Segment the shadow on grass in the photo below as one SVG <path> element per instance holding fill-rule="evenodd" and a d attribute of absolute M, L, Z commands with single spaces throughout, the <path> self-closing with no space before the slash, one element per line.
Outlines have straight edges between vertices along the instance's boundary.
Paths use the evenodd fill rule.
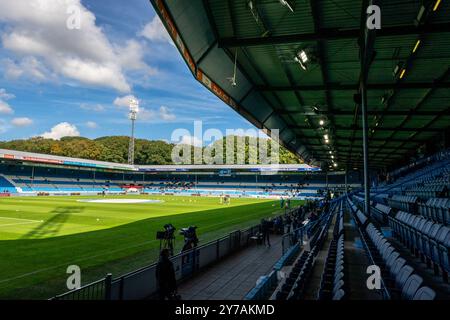
<path fill-rule="evenodd" d="M 71 214 L 80 213 L 84 210 L 84 207 L 78 206 L 70 206 L 68 207 L 58 207 L 50 212 L 53 216 L 45 221 L 29 232 L 21 237 L 21 239 L 38 239 L 51 237 L 57 235 L 59 231 L 66 221 L 67 221 Z"/>
<path fill-rule="evenodd" d="M 272 215 L 274 211 L 279 211 L 278 207 L 271 205 L 278 202 L 267 201 L 239 206 L 224 208 L 218 208 L 195 212 L 178 213 L 173 215 L 156 217 L 140 220 L 106 229 L 54 237 L 48 235 L 54 233 L 56 227 L 60 228 L 64 221 L 73 213 L 78 213 L 82 211 L 83 207 L 60 207 L 55 210 L 55 215 L 27 235 L 28 239 L 0 241 L 0 254 L 11 263 L 3 265 L 7 270 L 4 279 L 13 278 L 28 271 L 34 271 L 33 276 L 5 282 L 6 287 L 0 286 L 0 297 L 45 298 L 61 292 L 60 286 L 65 283 L 66 275 L 64 271 L 68 264 L 77 264 L 82 267 L 84 279 L 95 279 L 103 275 L 107 272 L 113 272 L 115 276 L 152 263 L 158 256 L 159 242 L 156 238 L 156 231 L 162 230 L 165 223 L 173 223 L 177 228 L 177 248 L 182 245 L 183 239 L 178 233 L 180 228 L 192 225 L 197 225 L 202 244 L 235 230 L 247 226 L 251 223 L 259 223 L 260 218 Z M 14 271 L 25 265 L 30 266 L 29 270 Z M 45 233 L 47 238 L 36 238 L 43 237 Z M 50 226 L 55 223 L 59 226 Z M 35 239 L 29 239 L 31 235 Z"/>

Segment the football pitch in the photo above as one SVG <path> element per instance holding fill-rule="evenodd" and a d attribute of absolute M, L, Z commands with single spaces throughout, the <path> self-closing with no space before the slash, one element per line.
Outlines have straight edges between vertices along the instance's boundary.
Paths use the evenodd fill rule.
<path fill-rule="evenodd" d="M 71 265 L 78 265 L 81 269 L 81 277 L 82 285 L 102 277 L 111 272 L 114 277 L 152 263 L 158 258 L 159 242 L 156 238 L 156 232 L 163 230 L 164 224 L 171 223 L 177 228 L 175 246 L 178 253 L 183 244 L 183 238 L 178 232 L 180 228 L 196 225 L 200 241 L 200 245 L 225 235 L 229 232 L 258 224 L 261 218 L 281 214 L 279 201 L 242 198 L 233 198 L 228 205 L 221 204 L 219 198 L 167 196 L 127 196 L 91 197 L 22 197 L 0 198 L 0 299 L 44 299 L 66 291 L 67 267 Z M 291 205 L 298 205 L 301 201 L 293 201 Z"/>

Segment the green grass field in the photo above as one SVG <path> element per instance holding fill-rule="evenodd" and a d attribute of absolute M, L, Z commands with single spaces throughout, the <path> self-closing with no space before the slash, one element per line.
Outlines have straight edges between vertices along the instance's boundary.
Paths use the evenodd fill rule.
<path fill-rule="evenodd" d="M 163 224 L 172 223 L 177 229 L 176 252 L 182 247 L 183 239 L 178 233 L 179 228 L 197 224 L 200 244 L 213 240 L 232 231 L 257 224 L 262 217 L 272 216 L 280 212 L 278 201 L 251 199 L 232 199 L 231 205 L 222 205 L 218 198 L 204 198 L 169 196 L 115 196 L 106 198 L 123 198 L 164 200 L 160 203 L 114 204 L 80 202 L 79 200 L 102 198 L 98 197 L 24 197 L 0 198 L 0 299 L 24 299 L 47 298 L 66 291 L 65 286 L 67 277 L 66 270 L 69 265 L 78 265 L 81 269 L 82 285 L 95 280 L 110 272 L 114 277 L 154 262 L 157 257 L 159 249 L 159 241 L 155 239 L 156 232 L 163 229 Z"/>

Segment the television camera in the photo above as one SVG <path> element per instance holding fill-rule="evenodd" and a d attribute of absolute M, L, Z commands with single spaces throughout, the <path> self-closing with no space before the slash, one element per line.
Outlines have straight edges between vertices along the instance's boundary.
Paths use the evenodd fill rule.
<path fill-rule="evenodd" d="M 165 225 L 164 226 L 164 231 L 157 231 L 156 238 L 161 241 L 160 242 L 160 251 L 163 249 L 168 249 L 170 253 L 170 255 L 173 255 L 175 232 L 176 228 L 171 224 L 167 224 Z"/>
<path fill-rule="evenodd" d="M 182 247 L 182 252 L 187 251 L 197 246 L 197 245 L 199 241 L 196 232 L 197 226 L 188 226 L 190 227 L 180 229 L 180 234 L 184 236 L 185 242 L 183 248 Z"/>

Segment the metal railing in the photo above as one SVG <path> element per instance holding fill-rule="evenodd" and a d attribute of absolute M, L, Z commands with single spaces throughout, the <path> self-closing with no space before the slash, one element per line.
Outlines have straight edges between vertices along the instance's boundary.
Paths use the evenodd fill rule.
<path fill-rule="evenodd" d="M 49 300 L 111 300 L 111 293 L 112 275 L 108 274 L 103 278 L 74 290 L 54 297 Z"/>
<path fill-rule="evenodd" d="M 369 264 L 372 265 L 377 265 L 371 251 L 369 246 L 366 240 L 365 233 L 359 226 L 357 228 L 360 235 L 360 239 L 367 256 L 369 260 Z M 381 285 L 381 289 L 380 290 L 383 300 L 390 300 L 391 298 L 388 288 L 385 283 L 383 278 L 381 278 L 380 281 Z M 351 215 L 352 218 L 355 222 L 357 225 L 357 219 L 355 216 L 355 214 L 350 206 L 351 201 L 348 197 L 347 200 L 347 206 Z"/>
<path fill-rule="evenodd" d="M 311 230 L 325 219 L 328 218 L 330 212 L 332 212 L 335 208 L 330 206 L 329 212 L 325 213 L 316 221 L 310 222 L 303 226 L 293 230 L 291 232 L 287 233 L 282 236 L 282 253 L 285 254 L 287 250 L 293 246 L 300 241 L 303 241 L 305 235 L 309 235 Z"/>
<path fill-rule="evenodd" d="M 82 287 L 51 298 L 55 300 L 133 300 L 144 299 L 152 297 L 157 293 L 158 288 L 156 278 L 156 268 L 157 262 L 113 279 L 109 273 L 106 277 L 86 285 Z M 228 255 L 242 249 L 249 245 L 252 237 L 260 232 L 260 224 L 247 229 L 234 231 L 225 236 L 202 245 L 185 252 L 180 253 L 170 258 L 174 266 L 177 282 L 187 279 L 202 269 L 221 260 Z M 291 212 L 298 209 L 295 207 L 287 212 Z"/>

